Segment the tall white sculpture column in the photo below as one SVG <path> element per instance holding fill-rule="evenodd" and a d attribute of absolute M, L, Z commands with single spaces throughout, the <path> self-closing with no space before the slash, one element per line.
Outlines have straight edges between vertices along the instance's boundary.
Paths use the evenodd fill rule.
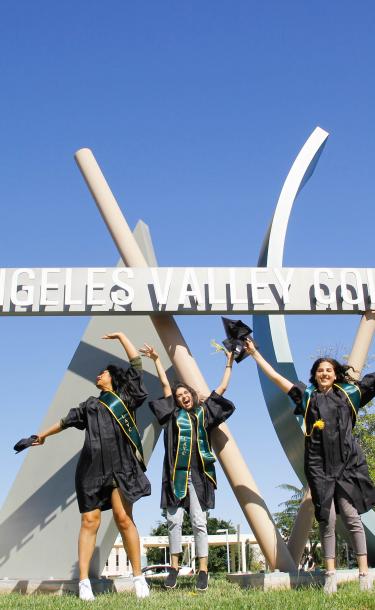
<path fill-rule="evenodd" d="M 283 571 L 294 570 L 294 562 L 276 527 L 251 474 L 226 424 L 221 424 L 212 437 L 213 447 L 249 524 L 257 539 L 271 569 L 277 568 Z M 80 149 L 75 156 L 77 163 L 125 264 L 132 267 L 145 267 L 147 264 L 105 179 L 90 149 Z M 164 313 L 160 315 L 154 314 L 151 319 L 180 379 L 205 395 L 209 394 L 209 389 L 181 334 L 173 317 Z"/>

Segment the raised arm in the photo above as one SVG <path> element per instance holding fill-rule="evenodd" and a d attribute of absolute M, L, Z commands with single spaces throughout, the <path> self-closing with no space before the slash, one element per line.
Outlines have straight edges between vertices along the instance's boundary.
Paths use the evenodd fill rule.
<path fill-rule="evenodd" d="M 225 351 L 226 360 L 226 364 L 223 375 L 222 379 L 219 385 L 216 389 L 215 392 L 220 395 L 223 395 L 228 386 L 230 380 L 234 358 L 233 352 Z"/>
<path fill-rule="evenodd" d="M 144 348 L 141 348 L 139 351 L 142 355 L 149 358 L 153 360 L 154 362 L 159 379 L 162 386 L 163 392 L 164 397 L 166 398 L 172 395 L 172 390 L 165 371 L 158 354 L 153 347 L 146 344 L 144 344 Z"/>
<path fill-rule="evenodd" d="M 49 428 L 37 435 L 37 439 L 32 443 L 32 446 L 43 445 L 45 441 L 45 439 L 49 436 L 54 435 L 62 431 L 61 422 L 58 422 L 54 424 Z"/>
<path fill-rule="evenodd" d="M 245 342 L 245 348 L 247 353 L 252 356 L 258 365 L 268 378 L 280 388 L 283 392 L 288 393 L 293 386 L 293 383 L 278 373 L 263 357 L 260 353 L 255 347 L 254 343 L 248 338 Z"/>
<path fill-rule="evenodd" d="M 102 337 L 104 339 L 115 339 L 119 340 L 125 351 L 129 360 L 131 360 L 139 356 L 138 351 L 133 344 L 126 335 L 122 332 L 111 333 L 107 334 Z"/>

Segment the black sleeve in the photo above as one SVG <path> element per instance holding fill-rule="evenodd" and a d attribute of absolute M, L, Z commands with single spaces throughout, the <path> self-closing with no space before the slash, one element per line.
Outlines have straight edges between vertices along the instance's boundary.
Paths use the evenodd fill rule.
<path fill-rule="evenodd" d="M 144 384 L 143 379 L 143 372 L 141 369 L 130 366 L 127 370 L 125 376 L 125 392 L 126 390 L 125 402 L 127 402 L 131 409 L 135 409 L 141 405 L 147 397 L 148 393 Z"/>
<path fill-rule="evenodd" d="M 292 386 L 288 393 L 289 397 L 292 399 L 296 406 L 294 410 L 294 415 L 304 415 L 304 411 L 302 403 L 304 393 L 307 386 L 302 382 L 298 381 L 297 383 Z"/>
<path fill-rule="evenodd" d="M 211 429 L 217 426 L 223 422 L 231 416 L 235 409 L 234 404 L 229 400 L 220 395 L 213 391 L 210 396 L 206 399 L 204 403 L 205 409 L 206 425 L 207 429 Z"/>
<path fill-rule="evenodd" d="M 375 395 L 375 373 L 371 373 L 364 376 L 361 381 L 357 383 L 358 386 L 361 392 L 361 407 L 365 406 Z"/>
<path fill-rule="evenodd" d="M 86 402 L 82 402 L 84 403 L 80 403 L 79 407 L 70 409 L 66 417 L 65 417 L 60 420 L 61 428 L 63 429 L 71 427 L 74 427 L 78 429 L 83 430 L 87 427 L 87 415 Z"/>
<path fill-rule="evenodd" d="M 168 397 L 156 400 L 150 401 L 149 406 L 151 410 L 155 416 L 161 426 L 165 426 L 175 411 L 176 407 L 173 396 L 172 395 Z"/>

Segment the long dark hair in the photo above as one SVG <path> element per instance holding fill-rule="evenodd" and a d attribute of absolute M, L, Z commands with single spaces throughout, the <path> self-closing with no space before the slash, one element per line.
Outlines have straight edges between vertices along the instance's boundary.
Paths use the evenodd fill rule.
<path fill-rule="evenodd" d="M 178 404 L 176 398 L 176 393 L 178 389 L 182 387 L 183 388 L 187 389 L 191 394 L 193 399 L 193 403 L 194 407 L 200 406 L 199 405 L 199 401 L 197 392 L 191 387 L 187 384 L 183 382 L 177 382 L 172 388 L 172 394 L 176 404 Z"/>
<path fill-rule="evenodd" d="M 315 377 L 317 370 L 321 363 L 326 362 L 330 363 L 334 370 L 336 377 L 336 382 L 341 383 L 354 383 L 355 381 L 348 372 L 349 368 L 350 369 L 354 370 L 352 366 L 346 365 L 340 363 L 335 359 L 328 357 L 321 357 L 315 361 L 311 369 L 309 383 L 316 385 L 316 381 Z"/>
<path fill-rule="evenodd" d="M 110 374 L 111 377 L 113 390 L 123 401 L 127 401 L 129 397 L 128 386 L 126 374 L 126 370 L 113 364 L 109 364 L 106 369 Z"/>

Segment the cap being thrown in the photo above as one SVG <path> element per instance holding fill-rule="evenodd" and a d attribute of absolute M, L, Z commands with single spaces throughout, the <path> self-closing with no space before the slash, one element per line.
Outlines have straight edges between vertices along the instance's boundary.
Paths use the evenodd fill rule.
<path fill-rule="evenodd" d="M 252 329 L 240 320 L 234 320 L 222 317 L 222 320 L 227 337 L 223 342 L 223 344 L 227 350 L 234 353 L 234 360 L 238 363 L 240 362 L 249 355 L 245 350 L 245 346 L 244 343 L 246 339 L 251 337 Z"/>
<path fill-rule="evenodd" d="M 30 437 L 21 439 L 14 445 L 14 450 L 18 453 L 25 449 L 29 447 L 38 439 L 38 435 L 31 435 Z"/>

